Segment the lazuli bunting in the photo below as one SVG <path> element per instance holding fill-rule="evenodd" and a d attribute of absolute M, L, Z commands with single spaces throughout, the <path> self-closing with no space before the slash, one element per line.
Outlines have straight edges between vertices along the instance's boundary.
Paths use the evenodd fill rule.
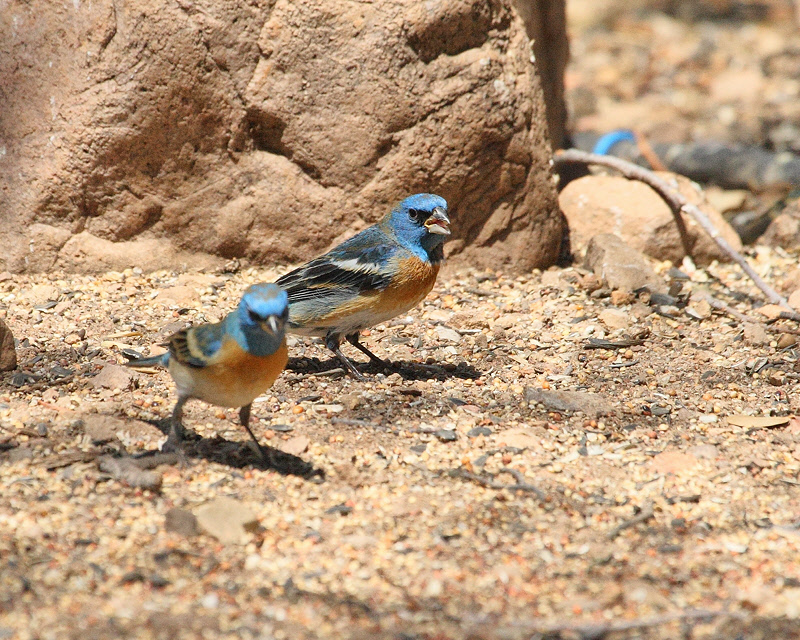
<path fill-rule="evenodd" d="M 169 351 L 162 355 L 134 360 L 127 364 L 133 367 L 166 366 L 175 382 L 178 398 L 172 414 L 168 438 L 161 450 L 166 451 L 178 451 L 183 437 L 182 414 L 184 404 L 192 397 L 222 407 L 240 407 L 240 422 L 254 442 L 265 462 L 272 463 L 271 458 L 259 443 L 249 427 L 251 404 L 255 398 L 270 388 L 287 363 L 288 357 L 284 331 L 289 312 L 287 294 L 274 284 L 255 284 L 245 291 L 237 308 L 218 323 L 193 326 L 173 334 L 168 341 Z"/>
<path fill-rule="evenodd" d="M 344 338 L 380 366 L 388 365 L 358 341 L 362 330 L 402 314 L 421 302 L 432 289 L 444 257 L 442 243 L 450 232 L 446 201 L 438 195 L 422 193 L 407 197 L 378 223 L 364 230 L 328 252 L 278 279 L 275 283 L 287 291 L 289 300 L 289 316 L 287 331 L 301 335 L 324 337 L 328 348 L 333 352 L 353 377 L 360 380 L 365 379 L 339 348 Z"/>

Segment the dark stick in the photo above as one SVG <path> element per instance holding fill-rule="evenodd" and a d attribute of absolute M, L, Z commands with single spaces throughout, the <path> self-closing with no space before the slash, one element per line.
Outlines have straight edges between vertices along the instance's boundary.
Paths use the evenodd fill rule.
<path fill-rule="evenodd" d="M 608 536 L 608 540 L 613 540 L 623 531 L 648 520 L 654 516 L 653 502 L 647 502 L 638 515 L 630 519 L 621 523 L 610 532 Z"/>

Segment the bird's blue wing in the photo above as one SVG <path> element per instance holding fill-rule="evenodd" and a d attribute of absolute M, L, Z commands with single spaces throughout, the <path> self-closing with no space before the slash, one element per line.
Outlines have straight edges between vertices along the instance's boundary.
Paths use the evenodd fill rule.
<path fill-rule="evenodd" d="M 372 227 L 346 241 L 328 253 L 279 278 L 275 283 L 287 291 L 290 304 L 300 301 L 324 296 L 327 291 L 341 294 L 344 288 L 354 293 L 379 290 L 384 289 L 391 281 L 392 273 L 389 267 L 393 258 L 401 249 L 397 244 L 392 242 L 382 231 Z"/>
<path fill-rule="evenodd" d="M 222 322 L 214 324 L 207 324 L 187 328 L 172 335 L 169 339 L 169 352 L 179 362 L 188 366 L 199 368 L 207 366 L 210 360 L 221 348 L 225 334 L 224 325 Z"/>

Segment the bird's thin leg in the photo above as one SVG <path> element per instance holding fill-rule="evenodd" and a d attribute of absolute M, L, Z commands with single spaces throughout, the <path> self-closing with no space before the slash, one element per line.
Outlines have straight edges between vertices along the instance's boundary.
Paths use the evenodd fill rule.
<path fill-rule="evenodd" d="M 326 338 L 326 345 L 337 357 L 351 376 L 360 381 L 365 381 L 364 376 L 357 370 L 353 364 L 340 350 L 339 345 L 340 344 L 338 335 L 328 335 Z"/>
<path fill-rule="evenodd" d="M 162 447 L 162 452 L 180 452 L 184 434 L 184 429 L 182 423 L 183 407 L 189 398 L 188 396 L 179 396 L 171 416 L 169 432 L 167 440 Z"/>
<path fill-rule="evenodd" d="M 257 449 L 264 463 L 273 466 L 273 461 L 272 456 L 268 451 L 263 448 L 256 438 L 249 426 L 250 415 L 251 411 L 251 404 L 249 404 L 241 407 L 239 412 L 240 422 L 251 438 Z"/>
<path fill-rule="evenodd" d="M 376 355 L 359 341 L 359 333 L 355 332 L 346 336 L 347 341 L 352 345 L 370 358 L 371 362 L 383 368 L 391 368 L 392 364 L 391 362 L 384 360 Z"/>

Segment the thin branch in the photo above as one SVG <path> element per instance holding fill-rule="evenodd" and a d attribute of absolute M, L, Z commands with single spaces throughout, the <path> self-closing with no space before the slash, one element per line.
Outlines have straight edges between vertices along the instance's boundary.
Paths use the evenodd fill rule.
<path fill-rule="evenodd" d="M 621 523 L 608 534 L 608 540 L 614 540 L 623 530 L 630 528 L 648 520 L 654 516 L 654 509 L 652 501 L 648 501 L 638 514 L 632 518 Z"/>
<path fill-rule="evenodd" d="M 717 299 L 706 293 L 701 294 L 701 298 L 707 301 L 710 306 L 715 309 L 723 312 L 745 323 L 755 323 L 762 324 L 761 320 L 754 317 L 745 315 L 724 302 Z"/>
<path fill-rule="evenodd" d="M 506 473 L 512 475 L 518 484 L 508 485 L 494 481 L 494 474 L 490 477 L 482 476 L 468 471 L 462 468 L 449 470 L 449 476 L 472 481 L 484 487 L 498 490 L 521 491 L 533 493 L 541 500 L 545 500 L 546 497 L 544 493 L 536 487 L 527 483 L 522 473 L 516 470 L 508 468 L 501 468 L 498 473 Z"/>
<path fill-rule="evenodd" d="M 668 169 L 658 156 L 644 135 L 640 131 L 634 130 L 633 132 L 638 150 L 644 159 L 649 163 L 653 170 L 658 171 L 668 171 Z"/>
<path fill-rule="evenodd" d="M 763 280 L 742 255 L 731 246 L 713 225 L 705 213 L 689 201 L 667 182 L 652 172 L 637 165 L 615 157 L 593 154 L 573 149 L 555 153 L 554 159 L 556 163 L 576 163 L 601 165 L 617 170 L 625 177 L 641 181 L 649 185 L 665 200 L 672 210 L 687 255 L 692 255 L 684 222 L 680 214 L 683 213 L 691 216 L 726 254 L 741 267 L 745 273 L 772 303 L 779 305 L 794 313 L 787 300 Z"/>

